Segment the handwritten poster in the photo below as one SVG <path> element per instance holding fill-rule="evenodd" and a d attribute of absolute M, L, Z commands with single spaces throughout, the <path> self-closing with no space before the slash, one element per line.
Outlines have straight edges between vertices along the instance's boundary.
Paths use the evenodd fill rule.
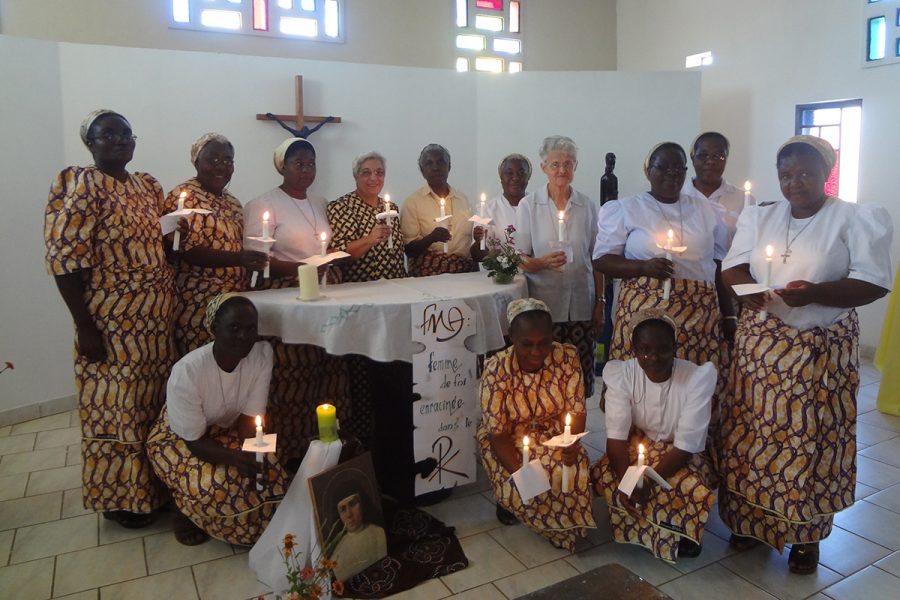
<path fill-rule="evenodd" d="M 413 372 L 414 390 L 423 398 L 413 403 L 413 434 L 414 458 L 417 462 L 433 456 L 439 467 L 426 478 L 416 477 L 416 495 L 474 482 L 476 477 L 475 432 L 479 410 L 476 397 L 476 355 L 465 348 L 464 340 L 476 332 L 474 311 L 463 301 L 432 301 L 412 306 L 412 340 L 424 344 L 425 350 L 413 356 Z"/>

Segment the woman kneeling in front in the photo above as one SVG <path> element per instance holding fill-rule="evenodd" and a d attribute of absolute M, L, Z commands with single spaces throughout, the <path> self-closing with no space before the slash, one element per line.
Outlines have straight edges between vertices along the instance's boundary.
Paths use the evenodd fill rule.
<path fill-rule="evenodd" d="M 150 433 L 148 452 L 155 472 L 171 491 L 181 515 L 173 527 L 176 538 L 185 545 L 197 545 L 211 536 L 233 544 L 252 545 L 266 527 L 285 491 L 285 472 L 271 455 L 265 455 L 262 463 L 256 461 L 256 453 L 241 451 L 243 440 L 255 436 L 254 415 L 265 415 L 273 362 L 271 345 L 257 338 L 258 311 L 249 300 L 234 293 L 219 295 L 207 308 L 206 323 L 214 335 L 214 341 L 189 353 L 175 364 L 168 382 L 166 406 Z"/>
<path fill-rule="evenodd" d="M 636 314 L 631 324 L 631 340 L 636 357 L 627 361 L 609 360 L 603 372 L 606 394 L 607 454 L 592 467 L 595 494 L 604 496 L 608 504 L 612 532 L 616 541 L 636 544 L 646 547 L 658 558 L 673 562 L 679 555 L 693 557 L 700 553 L 700 541 L 714 498 L 707 484 L 713 468 L 704 453 L 712 399 L 717 379 L 716 369 L 708 362 L 700 366 L 675 357 L 676 323 L 660 309 L 647 309 Z M 629 497 L 617 489 L 628 467 L 637 460 L 639 443 L 646 447 L 646 463 L 671 485 L 672 490 L 665 490 L 646 476 Z"/>

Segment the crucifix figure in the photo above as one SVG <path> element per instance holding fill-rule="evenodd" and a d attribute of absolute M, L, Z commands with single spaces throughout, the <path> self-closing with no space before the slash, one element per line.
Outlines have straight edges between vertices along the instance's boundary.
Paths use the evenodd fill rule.
<path fill-rule="evenodd" d="M 256 120 L 274 120 L 290 131 L 296 136 L 305 138 L 318 129 L 327 122 L 342 123 L 341 117 L 328 117 L 304 115 L 303 108 L 303 79 L 300 74 L 295 77 L 295 114 L 291 115 L 278 115 L 270 113 L 260 114 L 256 114 Z M 284 121 L 293 121 L 296 128 L 291 128 L 284 123 Z M 305 123 L 317 123 L 318 125 L 311 129 L 305 126 Z"/>
<path fill-rule="evenodd" d="M 780 255 L 783 259 L 783 264 L 786 264 L 787 260 L 791 255 L 792 254 L 791 249 L 787 248 L 784 253 Z"/>

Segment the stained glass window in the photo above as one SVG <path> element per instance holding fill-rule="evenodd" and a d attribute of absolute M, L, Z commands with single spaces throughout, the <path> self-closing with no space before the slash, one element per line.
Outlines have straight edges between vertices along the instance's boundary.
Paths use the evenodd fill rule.
<path fill-rule="evenodd" d="M 872 67 L 891 64 L 900 64 L 900 0 L 863 0 L 864 5 L 863 10 L 864 19 L 863 26 L 863 66 Z"/>
<path fill-rule="evenodd" d="M 174 28 L 237 33 L 336 42 L 344 42 L 342 18 L 342 0 L 168 0 L 171 6 L 170 27 Z"/>
<path fill-rule="evenodd" d="M 454 0 L 454 44 L 457 51 L 456 68 L 459 72 L 473 69 L 478 71 L 519 73 L 523 68 L 523 43 L 521 33 L 521 0 Z"/>
<path fill-rule="evenodd" d="M 797 105 L 795 117 L 795 133 L 815 136 L 825 139 L 834 147 L 837 154 L 837 161 L 825 184 L 825 191 L 828 195 L 837 196 L 852 203 L 857 201 L 859 166 L 862 100 L 851 100 Z"/>

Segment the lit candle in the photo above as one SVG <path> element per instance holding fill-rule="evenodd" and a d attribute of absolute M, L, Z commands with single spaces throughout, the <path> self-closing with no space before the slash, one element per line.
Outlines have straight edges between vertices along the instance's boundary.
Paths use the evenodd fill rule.
<path fill-rule="evenodd" d="M 765 247 L 766 260 L 766 268 L 763 279 L 763 285 L 767 287 L 771 287 L 771 276 L 774 247 L 770 244 Z M 758 317 L 760 321 L 764 321 L 767 317 L 767 310 L 763 309 L 759 313 Z M 768 292 L 764 293 L 768 295 Z"/>
<path fill-rule="evenodd" d="M 269 223 L 270 215 L 269 211 L 265 211 L 262 216 L 262 233 L 261 238 L 269 238 Z"/>
<path fill-rule="evenodd" d="M 178 203 L 177 211 L 181 211 L 184 210 L 185 199 L 188 192 L 182 191 L 179 196 Z M 176 228 L 174 235 L 173 242 L 173 251 L 177 251 L 179 249 L 180 241 L 180 231 Z"/>
<path fill-rule="evenodd" d="M 645 459 L 644 448 L 643 444 L 639 444 L 638 448 L 638 452 L 637 465 L 639 468 L 644 466 Z"/>
<path fill-rule="evenodd" d="M 393 217 L 388 215 L 385 219 L 387 223 L 387 225 L 391 228 L 391 232 L 388 238 L 388 248 L 391 249 L 393 248 Z M 390 213 L 392 209 L 391 210 L 390 195 L 385 193 L 384 198 L 384 213 Z"/>
<path fill-rule="evenodd" d="M 258 447 L 264 447 L 265 445 L 262 424 L 262 418 L 258 414 L 255 418 L 256 428 L 255 445 Z M 262 491 L 261 473 L 258 473 L 256 477 L 256 487 L 258 491 Z M 256 452 L 256 461 L 259 463 L 263 463 L 264 459 L 264 452 Z"/>
<path fill-rule="evenodd" d="M 750 206 L 750 196 L 752 185 L 750 181 L 746 180 L 744 184 L 744 207 Z"/>
<path fill-rule="evenodd" d="M 302 264 L 298 268 L 298 276 L 300 291 L 299 299 L 302 301 L 310 301 L 319 299 L 319 284 L 317 274 L 317 270 L 314 265 Z"/>
<path fill-rule="evenodd" d="M 323 231 L 320 235 L 320 256 L 325 258 L 327 251 L 327 234 Z"/>
<path fill-rule="evenodd" d="M 384 212 L 387 213 L 391 211 L 390 195 L 385 193 L 384 198 Z"/>
<path fill-rule="evenodd" d="M 570 491 L 573 467 L 564 464 L 562 474 L 562 490 L 565 494 Z M 570 444 L 571 442 L 571 418 L 570 413 L 566 413 L 563 437 L 563 443 Z"/>
<path fill-rule="evenodd" d="M 564 432 L 564 436 L 563 443 L 570 443 L 571 435 L 571 418 L 570 413 L 567 413 L 565 419 Z"/>
<path fill-rule="evenodd" d="M 667 240 L 665 248 L 666 250 L 665 258 L 670 261 L 672 260 L 672 255 L 671 253 L 674 236 L 674 231 L 670 228 L 667 233 Z M 671 279 L 667 278 L 664 282 L 663 300 L 668 300 L 670 296 L 671 286 Z"/>
<path fill-rule="evenodd" d="M 523 436 L 522 445 L 522 454 L 523 468 L 530 462 L 529 443 L 529 439 L 527 435 Z"/>
<path fill-rule="evenodd" d="M 440 217 L 443 218 L 446 216 L 445 211 L 445 199 L 441 197 L 440 202 Z M 448 253 L 448 243 L 444 241 L 443 246 L 443 253 L 446 254 Z M 443 222 L 442 225 L 443 227 Z"/>
<path fill-rule="evenodd" d="M 480 199 L 480 205 L 479 216 L 483 218 L 485 217 L 485 212 L 486 194 L 481 192 Z M 480 250 L 484 251 L 486 248 L 486 229 L 482 226 L 482 237 L 480 243 Z"/>
<path fill-rule="evenodd" d="M 316 412 L 318 424 L 319 440 L 323 442 L 332 442 L 338 439 L 337 429 L 336 406 L 325 403 L 320 405 L 316 408 Z"/>
<path fill-rule="evenodd" d="M 565 218 L 565 211 L 560 210 L 558 213 L 558 241 L 562 242 L 566 241 Z"/>

